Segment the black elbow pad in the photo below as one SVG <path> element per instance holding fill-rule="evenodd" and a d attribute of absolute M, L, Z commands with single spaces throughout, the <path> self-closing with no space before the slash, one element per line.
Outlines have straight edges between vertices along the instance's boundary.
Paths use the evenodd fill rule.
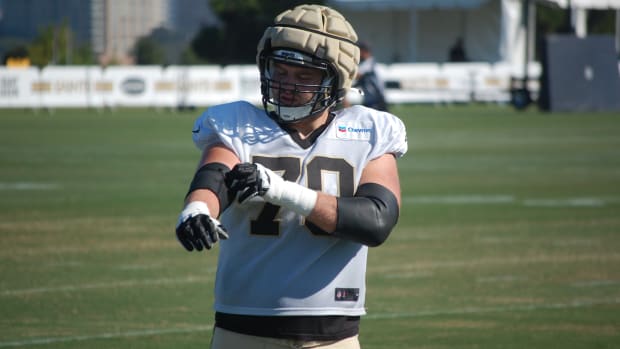
<path fill-rule="evenodd" d="M 371 247 L 377 246 L 383 243 L 387 238 L 398 221 L 399 213 L 399 209 L 397 200 L 394 194 L 389 190 L 383 186 L 375 183 L 367 183 L 360 186 L 354 197 L 340 197 L 337 199 L 338 205 L 338 213 L 336 229 L 333 235 L 341 238 L 358 242 Z"/>

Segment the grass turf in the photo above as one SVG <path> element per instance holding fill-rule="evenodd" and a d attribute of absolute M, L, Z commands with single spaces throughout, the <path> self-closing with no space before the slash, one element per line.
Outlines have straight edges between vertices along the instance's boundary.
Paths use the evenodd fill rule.
<path fill-rule="evenodd" d="M 404 348 L 612 348 L 620 346 L 620 126 L 620 114 L 544 114 L 533 108 L 520 113 L 508 107 L 472 105 L 468 106 L 399 106 L 392 108 L 408 127 L 409 151 L 399 162 L 404 203 L 399 224 L 386 244 L 369 252 L 367 315 L 362 321 L 361 340 L 363 349 Z M 187 254 L 174 239 L 173 227 L 199 154 L 191 142 L 191 125 L 197 114 L 134 109 L 100 113 L 89 110 L 57 110 L 52 113 L 0 109 L 0 310 L 0 347 L 107 348 L 207 348 L 211 334 L 213 285 L 217 252 Z"/>

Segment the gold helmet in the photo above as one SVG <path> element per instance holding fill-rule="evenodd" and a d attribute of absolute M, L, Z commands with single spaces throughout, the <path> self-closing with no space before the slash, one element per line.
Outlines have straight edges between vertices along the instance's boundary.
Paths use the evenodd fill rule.
<path fill-rule="evenodd" d="M 264 107 L 269 114 L 274 116 L 281 122 L 295 122 L 318 114 L 342 100 L 356 75 L 359 62 L 359 49 L 357 45 L 357 35 L 347 20 L 338 12 L 328 7 L 317 5 L 301 5 L 277 15 L 274 24 L 266 29 L 257 47 L 257 62 L 261 76 L 261 89 Z M 272 79 L 270 68 L 272 62 L 277 62 L 319 69 L 325 72 L 320 85 L 294 85 L 294 92 L 311 92 L 315 94 L 311 101 L 301 106 L 282 106 L 277 96 L 278 90 L 283 88 L 279 82 Z"/>

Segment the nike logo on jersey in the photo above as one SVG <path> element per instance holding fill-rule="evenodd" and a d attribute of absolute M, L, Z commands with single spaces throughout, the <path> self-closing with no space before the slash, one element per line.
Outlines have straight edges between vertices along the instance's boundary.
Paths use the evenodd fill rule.
<path fill-rule="evenodd" d="M 200 127 L 196 128 L 198 129 L 192 130 L 192 133 L 196 134 L 200 132 Z"/>
<path fill-rule="evenodd" d="M 357 140 L 370 140 L 372 135 L 375 131 L 375 130 L 372 124 L 367 124 L 356 122 L 351 122 L 347 123 L 341 123 L 337 124 L 336 131 L 336 137 L 340 139 Z"/>

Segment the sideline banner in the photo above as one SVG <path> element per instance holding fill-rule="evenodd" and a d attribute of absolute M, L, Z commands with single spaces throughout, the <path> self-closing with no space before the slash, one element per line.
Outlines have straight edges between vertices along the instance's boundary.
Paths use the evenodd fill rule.
<path fill-rule="evenodd" d="M 78 67 L 74 66 L 70 67 L 48 66 L 41 70 L 40 78 L 33 90 L 39 94 L 40 106 L 52 108 L 57 107 L 85 107 L 89 106 L 89 97 L 92 93 L 88 73 L 89 67 Z"/>
<path fill-rule="evenodd" d="M 0 66 L 0 108 L 36 108 L 40 102 L 38 94 L 34 90 L 40 74 L 38 69 L 33 67 L 27 68 L 9 68 Z"/>
<path fill-rule="evenodd" d="M 179 106 L 178 80 L 177 82 L 179 73 L 177 68 L 170 65 L 169 67 L 162 69 L 160 76 L 156 80 L 155 78 L 153 89 L 155 98 L 153 102 L 153 106 L 159 108 L 171 108 Z"/>
<path fill-rule="evenodd" d="M 224 70 L 218 66 L 190 66 L 188 67 L 176 67 L 177 71 L 177 78 L 178 100 L 179 105 L 196 106 L 204 106 L 228 102 L 236 100 L 240 98 L 238 77 L 236 71 Z"/>
<path fill-rule="evenodd" d="M 110 84 L 112 88 L 111 95 L 109 102 L 111 107 L 120 107 L 127 106 L 131 107 L 144 106 L 152 106 L 156 103 L 155 82 L 162 79 L 162 67 L 158 66 L 112 66 L 104 69 L 102 78 L 105 85 Z"/>
<path fill-rule="evenodd" d="M 115 66 L 104 68 L 97 66 L 49 66 L 40 70 L 36 68 L 12 68 L 0 67 L 0 108 L 47 108 L 70 107 L 106 108 L 125 107 L 147 107 L 164 108 L 203 107 L 238 100 L 244 100 L 257 105 L 261 105 L 260 78 L 256 65 L 233 65 L 225 67 L 206 65 L 200 66 Z M 445 103 L 478 101 L 506 103 L 510 101 L 510 80 L 515 73 L 512 65 L 507 62 L 495 64 L 470 62 L 472 63 L 402 63 L 387 65 L 379 64 L 377 68 L 386 84 L 386 97 L 389 103 Z M 530 66 L 530 91 L 538 92 L 537 78 L 541 75 L 540 64 L 533 62 Z M 350 94 L 350 103 L 361 103 L 361 96 Z"/>
<path fill-rule="evenodd" d="M 260 90 L 260 75 L 259 71 L 257 67 L 252 65 L 240 65 L 236 66 L 230 66 L 226 69 L 237 69 L 239 73 L 240 89 L 240 97 L 249 102 L 257 105 L 262 103 L 262 96 Z"/>

